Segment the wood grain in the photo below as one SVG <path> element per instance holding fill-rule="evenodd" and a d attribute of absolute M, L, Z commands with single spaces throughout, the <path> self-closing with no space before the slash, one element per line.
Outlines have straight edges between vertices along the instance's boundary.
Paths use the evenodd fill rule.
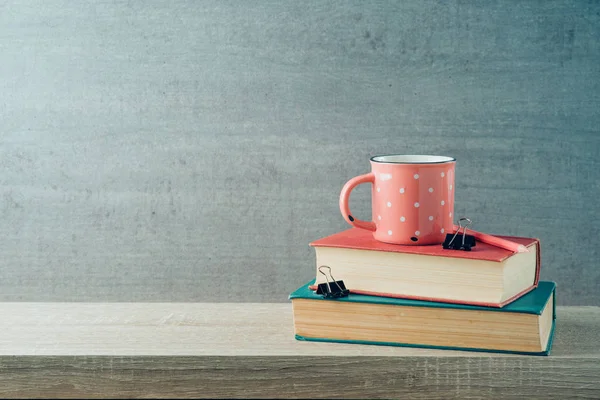
<path fill-rule="evenodd" d="M 550 399 L 582 398 L 597 399 L 600 394 L 598 379 L 600 368 L 597 359 L 570 359 L 451 357 L 320 357 L 178 357 L 43 357 L 21 358 L 1 357 L 0 394 L 3 398 L 217 398 L 373 398 L 460 399 L 469 397 L 499 399 L 543 398 Z"/>
<path fill-rule="evenodd" d="M 457 158 L 456 214 L 471 217 L 475 231 L 537 237 L 542 240 L 542 278 L 559 282 L 559 305 L 600 305 L 600 271 L 598 264 L 600 172 L 600 2 L 560 0 L 516 2 L 507 8 L 501 1 L 391 1 L 204 0 L 201 5 L 190 0 L 98 0 L 93 3 L 61 0 L 10 0 L 0 2 L 0 238 L 0 301 L 286 302 L 288 293 L 314 276 L 314 255 L 307 243 L 347 227 L 338 210 L 339 189 L 351 177 L 367 172 L 369 156 L 390 152 L 452 155 Z M 360 219 L 371 217 L 366 187 L 352 194 L 351 207 Z"/>
<path fill-rule="evenodd" d="M 440 399 L 474 397 L 481 398 L 598 398 L 600 394 L 600 351 L 597 344 L 600 327 L 600 307 L 559 307 L 554 348 L 550 357 L 522 356 L 483 353 L 303 342 L 295 341 L 292 333 L 291 308 L 290 304 L 214 304 L 208 303 L 164 304 L 0 303 L 4 326 L 0 332 L 0 397 L 89 398 L 208 398 L 212 397 L 241 398 L 426 398 Z"/>

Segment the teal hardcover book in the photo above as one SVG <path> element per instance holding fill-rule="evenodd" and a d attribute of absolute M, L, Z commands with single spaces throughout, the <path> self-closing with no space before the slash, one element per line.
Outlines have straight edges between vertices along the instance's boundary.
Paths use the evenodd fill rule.
<path fill-rule="evenodd" d="M 327 299 L 309 289 L 314 279 L 289 295 L 293 306 L 295 335 L 298 340 L 447 349 L 541 355 L 548 355 L 552 345 L 555 323 L 555 282 L 540 281 L 537 288 L 502 308 L 455 304 L 353 294 L 341 298 Z"/>

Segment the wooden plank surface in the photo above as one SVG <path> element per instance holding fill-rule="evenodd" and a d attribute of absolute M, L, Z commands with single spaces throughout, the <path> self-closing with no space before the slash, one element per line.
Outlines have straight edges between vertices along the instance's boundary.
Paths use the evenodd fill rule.
<path fill-rule="evenodd" d="M 0 397 L 217 397 L 262 398 L 285 397 L 318 398 L 350 397 L 377 398 L 405 397 L 420 398 L 462 398 L 466 397 L 513 398 L 524 396 L 551 398 L 600 398 L 600 351 L 597 344 L 600 332 L 600 307 L 559 307 L 555 341 L 551 356 L 545 357 L 371 346 L 300 342 L 293 338 L 291 304 L 249 303 L 0 303 L 3 320 L 0 336 Z"/>

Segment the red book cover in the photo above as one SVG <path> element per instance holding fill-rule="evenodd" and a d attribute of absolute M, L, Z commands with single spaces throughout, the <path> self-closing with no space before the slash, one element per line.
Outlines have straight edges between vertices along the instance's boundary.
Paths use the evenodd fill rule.
<path fill-rule="evenodd" d="M 471 251 L 463 251 L 443 249 L 441 245 L 409 246 L 384 243 L 374 239 L 371 232 L 363 229 L 351 228 L 309 243 L 313 247 L 333 247 L 377 251 L 404 253 L 434 256 L 486 260 L 484 261 L 502 262 L 516 253 L 511 251 L 478 241 Z M 523 245 L 528 248 L 537 243 L 537 258 L 535 278 L 532 286 L 499 304 L 491 303 L 477 303 L 476 305 L 492 307 L 501 307 L 517 299 L 537 287 L 539 280 L 541 261 L 540 257 L 541 251 L 539 239 L 522 237 L 494 235 Z M 400 296 L 393 294 L 359 291 L 350 289 L 352 293 L 377 296 L 411 298 L 419 300 L 449 302 L 448 300 L 410 296 Z M 315 290 L 316 286 L 312 285 L 310 289 Z"/>

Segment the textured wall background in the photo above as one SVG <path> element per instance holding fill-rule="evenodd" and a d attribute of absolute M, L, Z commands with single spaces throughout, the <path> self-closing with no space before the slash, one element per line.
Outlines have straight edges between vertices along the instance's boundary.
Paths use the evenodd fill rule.
<path fill-rule="evenodd" d="M 543 278 L 559 282 L 559 303 L 600 305 L 599 232 L 600 160 L 600 4 L 594 1 L 452 2 L 275 1 L 139 1 L 81 2 L 50 0 L 0 3 L 0 301 L 287 301 L 287 293 L 314 276 L 314 255 L 307 242 L 347 227 L 336 206 L 340 188 L 349 177 L 369 171 L 368 158 L 377 153 L 425 153 L 457 156 L 456 213 L 470 215 L 477 230 L 542 238 Z M 352 199 L 353 214 L 366 219 L 370 213 L 367 187 L 360 189 Z"/>

